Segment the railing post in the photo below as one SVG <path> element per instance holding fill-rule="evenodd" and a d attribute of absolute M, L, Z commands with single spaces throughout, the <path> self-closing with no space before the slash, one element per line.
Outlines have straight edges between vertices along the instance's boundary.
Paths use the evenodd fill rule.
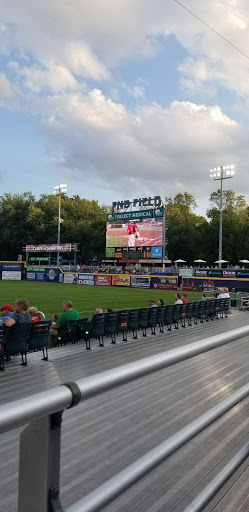
<path fill-rule="evenodd" d="M 60 468 L 61 431 L 62 411 L 32 422 L 31 424 L 27 426 L 20 436 L 19 482 L 18 512 L 63 512 L 60 502 L 59 493 Z"/>

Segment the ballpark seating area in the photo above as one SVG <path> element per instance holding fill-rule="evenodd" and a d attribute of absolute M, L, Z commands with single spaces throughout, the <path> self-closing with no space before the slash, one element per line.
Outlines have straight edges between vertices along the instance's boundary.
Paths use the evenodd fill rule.
<path fill-rule="evenodd" d="M 117 336 L 122 333 L 122 341 L 127 341 L 129 335 L 136 339 L 140 329 L 143 337 L 147 337 L 147 330 L 150 329 L 152 335 L 156 335 L 156 327 L 162 334 L 166 325 L 167 330 L 178 329 L 180 324 L 183 328 L 187 325 L 191 326 L 194 324 L 207 322 L 215 319 L 227 317 L 229 306 L 229 299 L 209 300 L 164 306 L 124 310 L 107 313 L 97 314 L 92 317 L 68 322 L 63 329 L 59 329 L 57 346 L 60 346 L 81 341 L 85 341 L 87 349 L 91 349 L 91 339 L 99 339 L 99 347 L 104 347 L 104 340 L 108 339 L 115 345 Z M 0 325 L 0 370 L 4 370 L 4 356 L 11 356 L 21 354 L 22 360 L 22 365 L 27 366 L 27 352 L 43 350 L 43 360 L 48 361 L 48 337 L 51 321 L 40 321 L 30 324 L 15 325 L 7 330 Z"/>

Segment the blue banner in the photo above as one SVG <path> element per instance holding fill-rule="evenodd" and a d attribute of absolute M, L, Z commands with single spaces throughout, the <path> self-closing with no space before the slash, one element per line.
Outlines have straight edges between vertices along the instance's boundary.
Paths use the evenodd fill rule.
<path fill-rule="evenodd" d="M 158 247 L 154 246 L 152 247 L 151 248 L 151 258 L 154 259 L 159 258 L 161 259 L 163 255 L 162 252 L 162 247 L 160 246 Z"/>
<path fill-rule="evenodd" d="M 22 264 L 20 263 L 16 263 L 8 262 L 10 263 L 3 262 L 2 265 L 2 270 L 5 271 L 21 271 L 22 269 Z"/>
<path fill-rule="evenodd" d="M 58 282 L 59 280 L 59 272 L 60 272 L 58 268 L 49 268 L 51 269 L 46 269 L 45 274 L 45 280 L 49 282 Z"/>
<path fill-rule="evenodd" d="M 26 274 L 26 280 L 31 281 L 45 281 L 45 272 L 39 272 L 27 271 Z"/>
<path fill-rule="evenodd" d="M 94 275 L 84 274 L 79 274 L 78 277 L 78 284 L 93 285 L 94 285 Z"/>

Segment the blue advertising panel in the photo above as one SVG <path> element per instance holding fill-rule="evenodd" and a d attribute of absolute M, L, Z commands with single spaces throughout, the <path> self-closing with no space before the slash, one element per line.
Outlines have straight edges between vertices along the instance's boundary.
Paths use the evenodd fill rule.
<path fill-rule="evenodd" d="M 31 281 L 45 281 L 45 268 L 27 267 L 26 272 L 26 280 Z"/>
<path fill-rule="evenodd" d="M 8 262 L 10 263 L 3 262 L 2 265 L 2 271 L 21 271 L 22 269 L 22 264 L 20 263 L 16 263 Z"/>
<path fill-rule="evenodd" d="M 160 258 L 161 260 L 162 256 L 162 247 L 160 246 L 161 247 L 152 246 L 151 249 L 151 258 L 153 259 Z"/>
<path fill-rule="evenodd" d="M 59 280 L 59 272 L 60 272 L 58 268 L 52 268 L 48 269 L 48 267 L 45 271 L 45 280 L 49 282 L 58 282 Z"/>
<path fill-rule="evenodd" d="M 94 275 L 84 274 L 79 274 L 78 277 L 78 284 L 93 285 L 94 285 Z"/>

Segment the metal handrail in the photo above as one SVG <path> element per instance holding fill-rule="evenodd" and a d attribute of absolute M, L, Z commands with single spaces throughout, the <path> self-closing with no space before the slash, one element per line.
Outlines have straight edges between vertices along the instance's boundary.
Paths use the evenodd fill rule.
<path fill-rule="evenodd" d="M 184 512 L 201 512 L 222 487 L 247 458 L 249 454 L 249 443 L 246 443 L 243 447 L 225 466 L 205 488 L 201 492 L 185 509 Z"/>
<path fill-rule="evenodd" d="M 59 496 L 61 422 L 64 409 L 74 406 L 81 401 L 85 400 L 149 374 L 245 337 L 249 334 L 249 325 L 206 339 L 125 365 L 73 383 L 66 383 L 57 388 L 22 399 L 0 407 L 0 433 L 4 432 L 31 422 L 20 434 L 19 491 L 18 512 L 35 512 L 63 511 Z M 114 477 L 74 505 L 69 508 L 67 512 L 96 512 L 140 479 L 155 467 L 168 458 L 186 443 L 235 405 L 249 395 L 249 384 L 248 384 L 188 425 L 155 448 Z"/>
<path fill-rule="evenodd" d="M 138 378 L 160 370 L 190 358 L 201 354 L 237 340 L 249 335 L 249 325 L 193 343 L 152 356 L 98 374 L 93 376 L 82 379 L 76 382 L 81 394 L 80 401 L 86 400 L 119 386 L 123 385 Z M 2 433 L 40 418 L 60 411 L 70 407 L 73 397 L 71 390 L 62 385 L 62 386 L 16 401 L 11 402 L 7 405 L 0 406 L 0 433 Z"/>
<path fill-rule="evenodd" d="M 208 411 L 163 442 L 136 461 L 83 498 L 75 504 L 68 508 L 66 512 L 97 512 L 110 503 L 122 493 L 133 485 L 152 470 L 167 459 L 193 438 L 245 398 L 249 395 L 249 383 L 241 388 L 236 392 Z"/>

